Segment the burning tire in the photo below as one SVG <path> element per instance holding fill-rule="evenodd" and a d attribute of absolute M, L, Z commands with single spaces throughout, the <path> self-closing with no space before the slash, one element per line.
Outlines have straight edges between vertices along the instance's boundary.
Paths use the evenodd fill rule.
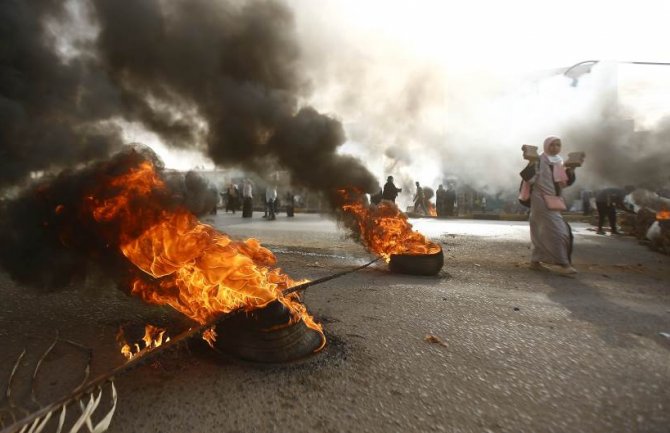
<path fill-rule="evenodd" d="M 438 252 L 431 254 L 421 254 L 417 255 L 403 254 L 395 254 L 390 256 L 389 269 L 393 272 L 414 275 L 423 275 L 430 276 L 435 275 L 442 269 L 444 262 L 444 258 L 441 247 Z"/>
<path fill-rule="evenodd" d="M 226 320 L 217 326 L 218 337 L 215 343 L 215 348 L 232 356 L 249 361 L 263 363 L 283 363 L 297 360 L 311 355 L 323 345 L 322 335 L 306 326 L 302 320 L 292 324 L 288 324 L 290 317 L 288 310 L 278 301 L 274 301 L 263 308 L 247 313 L 242 312 Z"/>

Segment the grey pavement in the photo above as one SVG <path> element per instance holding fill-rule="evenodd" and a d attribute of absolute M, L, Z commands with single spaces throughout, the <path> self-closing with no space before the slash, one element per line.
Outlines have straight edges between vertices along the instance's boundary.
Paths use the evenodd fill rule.
<path fill-rule="evenodd" d="M 195 346 L 172 351 L 115 379 L 120 401 L 109 432 L 621 432 L 670 432 L 670 340 L 660 333 L 670 333 L 670 258 L 651 251 L 631 238 L 597 236 L 586 224 L 573 224 L 576 244 L 573 263 L 580 273 L 570 278 L 528 269 L 529 239 L 527 222 L 413 219 L 416 228 L 444 246 L 445 268 L 436 278 L 391 274 L 383 263 L 310 288 L 304 299 L 311 313 L 323 324 L 329 343 L 321 353 L 305 360 L 281 366 L 257 365 L 219 356 Z M 5 390 L 9 370 L 23 348 L 28 349 L 17 378 L 16 400 L 30 400 L 25 386 L 36 361 L 59 330 L 61 336 L 94 348 L 93 376 L 123 363 L 114 339 L 118 326 L 152 324 L 183 327 L 188 323 L 170 308 L 150 306 L 127 296 L 104 281 L 91 281 L 58 293 L 40 294 L 17 286 L 0 273 L 0 374 L 0 389 Z M 277 254 L 279 266 L 295 278 L 316 278 L 366 263 L 372 257 L 359 245 L 346 238 L 333 220 L 316 215 L 297 214 L 292 220 L 281 214 L 276 221 L 264 221 L 257 212 L 251 221 L 223 213 L 204 220 L 235 237 L 256 237 Z M 39 384 L 45 402 L 79 381 L 85 358 L 72 347 L 60 344 L 44 362 Z M 429 335 L 445 344 L 430 343 Z"/>

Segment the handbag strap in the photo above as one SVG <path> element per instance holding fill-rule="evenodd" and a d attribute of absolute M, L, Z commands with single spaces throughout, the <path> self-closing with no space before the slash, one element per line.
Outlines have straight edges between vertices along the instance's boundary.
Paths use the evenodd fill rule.
<path fill-rule="evenodd" d="M 555 193 L 556 196 L 560 196 L 561 192 L 561 189 L 558 183 L 558 182 L 553 181 L 554 185 Z M 553 165 L 551 164 L 549 164 L 550 169 L 552 177 L 552 182 L 553 180 Z"/>

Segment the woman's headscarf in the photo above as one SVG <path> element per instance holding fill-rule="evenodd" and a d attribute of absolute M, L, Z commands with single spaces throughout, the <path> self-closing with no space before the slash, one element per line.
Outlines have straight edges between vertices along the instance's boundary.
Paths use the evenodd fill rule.
<path fill-rule="evenodd" d="M 543 147 L 544 153 L 543 153 L 550 163 L 555 164 L 559 164 L 563 162 L 563 159 L 558 154 L 553 156 L 549 155 L 548 153 L 548 149 L 551 143 L 552 143 L 557 140 L 560 140 L 560 138 L 556 136 L 549 136 L 544 140 Z"/>
<path fill-rule="evenodd" d="M 548 162 L 554 166 L 553 171 L 553 177 L 555 182 L 567 182 L 568 178 L 567 174 L 563 165 L 563 160 L 558 154 L 553 156 L 548 154 L 548 149 L 551 143 L 557 140 L 560 140 L 560 138 L 556 136 L 549 136 L 544 140 L 543 147 L 544 152 L 543 152 L 542 156 Z"/>

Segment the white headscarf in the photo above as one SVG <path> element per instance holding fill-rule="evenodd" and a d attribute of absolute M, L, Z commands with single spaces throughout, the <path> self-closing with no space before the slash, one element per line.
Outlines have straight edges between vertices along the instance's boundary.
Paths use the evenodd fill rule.
<path fill-rule="evenodd" d="M 560 164 L 564 161 L 563 160 L 559 154 L 553 156 L 548 154 L 548 148 L 551 143 L 557 140 L 560 140 L 560 138 L 556 136 L 549 136 L 544 140 L 543 147 L 544 152 L 543 155 L 548 159 L 550 163 L 555 164 Z"/>

